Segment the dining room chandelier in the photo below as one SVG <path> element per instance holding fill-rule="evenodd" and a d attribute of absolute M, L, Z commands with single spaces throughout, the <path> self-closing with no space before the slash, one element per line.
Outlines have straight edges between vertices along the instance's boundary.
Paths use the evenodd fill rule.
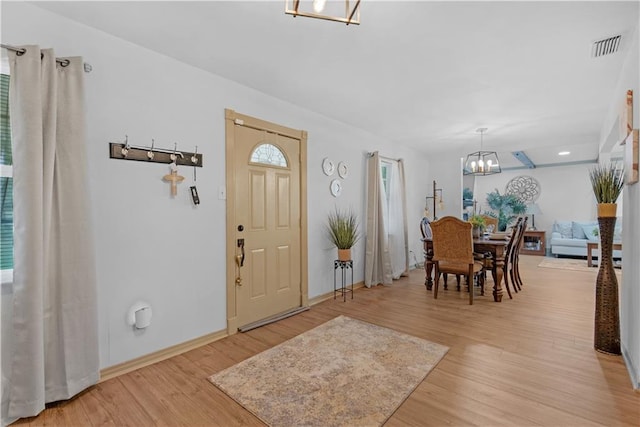
<path fill-rule="evenodd" d="M 285 13 L 295 17 L 300 16 L 328 20 L 348 24 L 360 25 L 360 0 L 285 0 Z"/>
<path fill-rule="evenodd" d="M 496 151 L 487 151 L 483 150 L 483 135 L 487 130 L 487 128 L 480 128 L 475 131 L 480 133 L 481 139 L 479 151 L 467 155 L 463 171 L 463 175 L 472 175 L 481 176 L 501 173 L 501 169 Z"/>

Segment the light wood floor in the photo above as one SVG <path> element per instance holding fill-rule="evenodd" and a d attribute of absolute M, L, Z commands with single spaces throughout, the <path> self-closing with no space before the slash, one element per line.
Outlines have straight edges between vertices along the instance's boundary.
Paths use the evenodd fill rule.
<path fill-rule="evenodd" d="M 476 298 L 473 306 L 469 306 L 467 296 L 454 290 L 440 292 L 438 301 L 423 287 L 424 274 L 419 270 L 390 286 L 356 290 L 354 301 L 328 300 L 297 316 L 242 334 L 238 334 L 162 362 L 99 384 L 70 401 L 53 405 L 36 418 L 21 420 L 18 424 L 42 425 L 123 426 L 173 425 L 212 426 L 261 425 L 260 421 L 207 381 L 208 376 L 342 314 L 450 346 L 448 354 L 387 422 L 386 426 L 439 426 L 448 425 L 515 426 L 543 425 L 550 426 L 640 426 L 640 393 L 633 391 L 622 358 L 597 353 L 592 348 L 595 269 L 591 273 L 537 267 L 541 257 L 523 256 L 521 270 L 526 287 L 510 301 L 506 294 L 501 304 L 493 303 L 490 295 Z"/>

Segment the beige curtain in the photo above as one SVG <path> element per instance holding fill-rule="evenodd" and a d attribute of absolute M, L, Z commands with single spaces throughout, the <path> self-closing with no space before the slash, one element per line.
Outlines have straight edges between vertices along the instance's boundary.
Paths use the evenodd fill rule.
<path fill-rule="evenodd" d="M 99 380 L 95 266 L 92 232 L 89 222 L 83 94 L 83 64 L 81 58 L 69 58 L 69 66 L 57 65 L 53 50 L 41 50 L 36 46 L 24 46 L 27 52 L 20 56 L 10 51 L 10 107 L 13 151 L 14 225 L 15 229 L 12 334 L 12 345 L 8 378 L 8 417 L 32 417 L 44 409 L 45 403 L 69 398 Z"/>
<path fill-rule="evenodd" d="M 386 210 L 386 201 L 381 172 L 381 163 L 379 153 L 375 152 L 368 159 L 367 204 L 365 269 L 365 286 L 370 287 L 379 284 L 392 284 L 392 274 L 391 259 L 389 251 L 389 241 L 384 219 L 387 215 Z"/>

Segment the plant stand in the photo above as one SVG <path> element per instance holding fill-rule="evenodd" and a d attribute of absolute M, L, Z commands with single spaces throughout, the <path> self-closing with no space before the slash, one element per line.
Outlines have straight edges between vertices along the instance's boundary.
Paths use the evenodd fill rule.
<path fill-rule="evenodd" d="M 594 334 L 594 348 L 600 352 L 617 355 L 621 354 L 620 343 L 620 332 L 618 286 L 613 264 L 612 254 L 613 248 L 613 237 L 616 218 L 614 213 L 614 217 L 598 217 L 601 249 L 599 267 L 596 283 L 596 292 Z"/>
<path fill-rule="evenodd" d="M 353 299 L 353 261 L 351 260 L 344 261 L 340 260 L 334 260 L 334 299 L 336 299 L 336 294 L 339 293 L 343 296 L 343 302 L 346 302 L 346 295 L 349 291 L 351 294 L 351 299 Z M 340 269 L 340 273 L 341 283 L 339 289 L 337 286 L 337 281 L 336 274 L 339 267 Z M 351 273 L 351 289 L 348 288 L 347 281 L 348 277 L 347 272 L 349 269 Z"/>

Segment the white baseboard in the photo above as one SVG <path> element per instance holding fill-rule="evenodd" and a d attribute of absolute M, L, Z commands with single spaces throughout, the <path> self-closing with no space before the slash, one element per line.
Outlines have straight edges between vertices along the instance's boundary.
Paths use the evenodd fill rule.
<path fill-rule="evenodd" d="M 636 368 L 633 363 L 626 348 L 625 349 L 624 345 L 621 346 L 623 359 L 624 360 L 631 380 L 632 385 L 636 392 L 640 392 L 640 372 Z"/>
<path fill-rule="evenodd" d="M 326 300 L 333 298 L 334 294 L 334 290 L 329 292 L 309 299 L 309 306 L 315 305 L 320 303 Z M 354 283 L 354 290 L 364 287 L 364 281 L 360 281 L 362 282 Z"/>

